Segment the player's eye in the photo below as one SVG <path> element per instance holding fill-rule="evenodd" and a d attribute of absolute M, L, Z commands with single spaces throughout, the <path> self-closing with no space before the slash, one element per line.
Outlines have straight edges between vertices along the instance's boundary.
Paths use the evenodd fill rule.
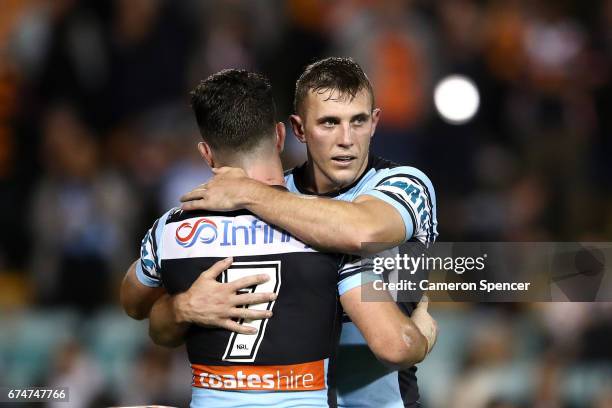
<path fill-rule="evenodd" d="M 332 127 L 336 125 L 336 121 L 335 121 L 332 119 L 327 119 L 322 122 L 323 126 L 328 127 Z"/>
<path fill-rule="evenodd" d="M 365 124 L 367 120 L 367 117 L 361 115 L 354 118 L 353 118 L 352 122 L 353 126 L 357 126 L 357 127 L 361 126 Z"/>

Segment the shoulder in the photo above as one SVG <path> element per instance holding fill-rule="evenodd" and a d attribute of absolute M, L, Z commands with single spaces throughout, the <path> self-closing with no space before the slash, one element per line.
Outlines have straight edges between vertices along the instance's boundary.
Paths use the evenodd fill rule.
<path fill-rule="evenodd" d="M 377 185 L 385 184 L 391 184 L 398 181 L 409 181 L 413 183 L 419 184 L 428 189 L 433 189 L 433 185 L 429 177 L 424 172 L 417 168 L 409 166 L 397 166 L 399 167 L 390 168 L 380 171 L 376 175 L 375 180 Z"/>
<path fill-rule="evenodd" d="M 179 207 L 174 207 L 162 215 L 159 219 L 164 221 L 164 224 L 181 221 L 188 218 L 192 218 L 191 212 L 184 211 Z"/>
<path fill-rule="evenodd" d="M 375 175 L 379 177 L 404 175 L 405 176 L 425 180 L 430 182 L 430 180 L 425 173 L 418 168 L 406 165 L 402 165 L 379 157 L 373 157 L 371 164 L 371 168 L 375 170 Z"/>
<path fill-rule="evenodd" d="M 370 162 L 369 170 L 364 178 L 364 183 L 360 183 L 361 190 L 368 190 L 383 185 L 391 185 L 404 183 L 420 185 L 424 188 L 433 192 L 433 185 L 429 177 L 421 170 L 415 167 L 405 165 L 401 165 L 385 159 L 377 157 L 373 157 Z"/>

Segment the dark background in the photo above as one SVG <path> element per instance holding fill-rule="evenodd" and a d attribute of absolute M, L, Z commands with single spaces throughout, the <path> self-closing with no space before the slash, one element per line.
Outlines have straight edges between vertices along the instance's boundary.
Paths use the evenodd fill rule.
<path fill-rule="evenodd" d="M 0 386 L 70 385 L 72 407 L 112 404 L 166 403 L 184 406 L 189 394 L 189 372 L 183 352 L 170 353 L 152 346 L 146 337 L 146 325 L 131 321 L 117 309 L 117 290 L 121 277 L 138 252 L 140 240 L 155 218 L 176 203 L 179 195 L 206 180 L 210 173 L 195 149 L 199 137 L 188 103 L 188 93 L 198 81 L 221 69 L 242 67 L 267 74 L 274 85 L 282 121 L 290 114 L 295 81 L 304 66 L 317 58 L 334 55 L 351 56 L 363 66 L 373 83 L 382 117 L 371 152 L 422 169 L 432 180 L 437 193 L 440 241 L 609 241 L 612 231 L 611 175 L 612 131 L 612 1 L 445 0 L 439 1 L 310 0 L 186 1 L 142 0 L 88 1 L 62 0 L 2 0 L 0 10 Z M 424 401 L 431 407 L 612 407 L 612 308 L 609 304 L 561 303 L 504 305 L 434 304 L 431 310 L 442 326 L 439 345 L 419 371 Z M 470 77 L 480 91 L 480 109 L 473 120 L 460 126 L 445 123 L 433 108 L 433 89 L 440 79 L 453 73 Z M 283 159 L 287 168 L 305 161 L 304 149 L 290 134 Z"/>

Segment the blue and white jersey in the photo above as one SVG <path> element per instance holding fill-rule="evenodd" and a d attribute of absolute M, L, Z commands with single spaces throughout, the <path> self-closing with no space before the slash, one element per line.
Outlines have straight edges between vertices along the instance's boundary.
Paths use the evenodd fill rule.
<path fill-rule="evenodd" d="M 391 407 L 418 407 L 419 396 L 416 377 L 416 367 L 400 371 L 390 371 L 380 363 L 369 349 L 365 340 L 356 327 L 345 314 L 340 343 L 337 365 L 338 406 L 343 407 L 370 407 L 374 408 Z M 436 198 L 432 183 L 424 173 L 413 167 L 401 166 L 380 158 L 370 156 L 366 170 L 354 183 L 340 190 L 323 195 L 337 200 L 352 201 L 363 195 L 369 195 L 380 199 L 394 207 L 401 215 L 405 228 L 405 241 L 418 241 L 425 244 L 434 242 L 438 234 L 437 229 Z M 286 172 L 285 177 L 287 188 L 292 192 L 304 194 L 314 194 L 305 188 L 302 182 L 304 165 Z M 416 304 L 399 302 L 398 306 L 407 314 L 411 314 Z"/>
<path fill-rule="evenodd" d="M 135 273 L 142 284 L 152 287 L 162 286 L 172 295 L 188 289 L 202 272 L 219 260 L 232 256 L 235 262 L 218 277 L 221 282 L 230 282 L 245 276 L 264 273 L 271 277 L 267 282 L 248 288 L 246 292 L 277 292 L 277 300 L 248 307 L 260 310 L 273 310 L 273 318 L 254 321 L 240 319 L 239 323 L 258 328 L 257 335 L 243 335 L 216 328 L 209 328 L 192 325 L 186 335 L 186 344 L 192 371 L 192 408 L 207 407 L 243 407 L 268 406 L 286 407 L 303 406 L 324 407 L 335 406 L 336 401 L 329 362 L 336 351 L 341 319 L 338 296 L 362 284 L 360 274 L 366 269 L 350 257 L 316 251 L 286 232 L 263 221 L 247 211 L 222 212 L 199 211 L 185 212 L 173 208 L 158 219 L 142 241 L 140 258 Z"/>
<path fill-rule="evenodd" d="M 405 241 L 412 240 L 417 240 L 423 243 L 435 242 L 437 234 L 436 199 L 432 183 L 424 173 L 413 167 L 401 166 L 377 157 L 370 157 L 367 168 L 362 176 L 352 184 L 340 190 L 321 195 L 336 199 L 346 201 L 352 201 L 362 195 L 369 195 L 382 200 L 394 207 L 400 214 L 404 222 L 406 235 Z M 286 187 L 292 192 L 313 195 L 300 183 L 303 166 L 291 170 L 285 174 Z"/>

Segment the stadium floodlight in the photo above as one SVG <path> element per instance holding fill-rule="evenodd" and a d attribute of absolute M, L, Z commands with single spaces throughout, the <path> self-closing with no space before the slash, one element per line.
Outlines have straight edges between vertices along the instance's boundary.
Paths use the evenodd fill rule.
<path fill-rule="evenodd" d="M 434 101 L 436 109 L 442 118 L 447 122 L 451 124 L 458 125 L 463 124 L 469 121 L 474 117 L 478 110 L 480 102 L 480 98 L 478 90 L 474 82 L 467 77 L 460 75 L 451 75 L 442 79 L 435 88 L 434 93 Z"/>

